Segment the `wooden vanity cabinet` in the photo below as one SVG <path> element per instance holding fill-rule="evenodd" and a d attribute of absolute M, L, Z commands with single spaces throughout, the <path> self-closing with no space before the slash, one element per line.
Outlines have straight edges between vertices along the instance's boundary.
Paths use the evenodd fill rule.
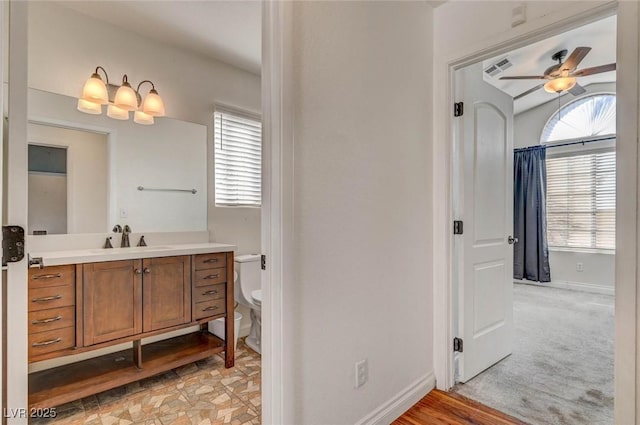
<path fill-rule="evenodd" d="M 82 265 L 83 273 L 83 301 L 82 306 L 84 321 L 84 346 L 92 345 L 138 334 L 142 332 L 143 326 L 142 297 L 142 260 L 126 260 L 86 264 Z"/>
<path fill-rule="evenodd" d="M 73 348 L 76 344 L 75 322 L 76 292 L 76 280 L 75 265 L 67 265 L 63 266 L 49 267 L 45 269 L 29 269 L 28 278 L 28 339 L 29 343 L 28 356 L 31 361 L 42 360 L 54 356 L 57 351 Z"/>
<path fill-rule="evenodd" d="M 143 259 L 143 332 L 150 332 L 191 322 L 191 269 L 189 256 L 181 256 L 177 257 L 170 257 Z"/>
<path fill-rule="evenodd" d="M 29 374 L 29 408 L 38 408 L 55 406 L 129 383 L 224 352 L 226 368 L 234 366 L 234 281 L 234 252 L 213 253 L 57 266 L 29 270 L 29 361 L 32 362 L 89 351 L 120 343 L 133 344 L 129 349 Z M 141 339 L 199 324 L 199 331 L 143 345 Z M 223 340 L 207 332 L 207 322 L 222 317 L 231 319 L 226 321 L 225 334 L 232 336 Z"/>

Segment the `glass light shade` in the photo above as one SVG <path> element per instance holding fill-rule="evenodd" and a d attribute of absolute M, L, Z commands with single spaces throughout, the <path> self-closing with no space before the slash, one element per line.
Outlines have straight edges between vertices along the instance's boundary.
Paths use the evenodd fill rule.
<path fill-rule="evenodd" d="M 128 83 L 124 82 L 122 86 L 117 90 L 116 95 L 114 101 L 115 106 L 121 109 L 128 111 L 132 111 L 137 110 L 138 100 L 135 92 Z"/>
<path fill-rule="evenodd" d="M 147 95 L 144 100 L 142 107 L 143 112 L 148 115 L 153 116 L 158 116 L 160 117 L 165 115 L 163 100 L 153 88 Z"/>
<path fill-rule="evenodd" d="M 572 88 L 576 85 L 576 79 L 572 77 L 562 77 L 551 80 L 544 84 L 544 88 L 546 92 L 553 93 L 558 93 L 566 90 L 570 90 Z"/>
<path fill-rule="evenodd" d="M 109 104 L 108 108 L 107 109 L 107 116 L 114 119 L 121 120 L 128 120 L 129 118 L 129 111 L 128 111 L 124 109 L 120 108 L 113 104 Z"/>
<path fill-rule="evenodd" d="M 84 101 L 100 104 L 108 104 L 108 95 L 106 86 L 98 74 L 93 74 L 85 83 L 82 93 L 81 99 L 86 100 Z"/>
<path fill-rule="evenodd" d="M 100 115 L 102 112 L 102 108 L 101 104 L 88 101 L 82 99 L 78 99 L 77 107 L 78 111 L 80 111 L 89 114 Z"/>
<path fill-rule="evenodd" d="M 134 116 L 134 120 L 137 124 L 146 125 L 150 125 L 154 124 L 154 117 L 145 113 L 141 111 L 135 111 Z"/>

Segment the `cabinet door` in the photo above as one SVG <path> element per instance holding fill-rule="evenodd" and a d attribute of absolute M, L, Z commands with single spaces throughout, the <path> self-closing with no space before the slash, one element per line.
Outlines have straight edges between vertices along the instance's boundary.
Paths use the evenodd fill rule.
<path fill-rule="evenodd" d="M 83 267 L 83 305 L 84 327 L 84 345 L 90 345 L 100 343 L 137 334 L 142 332 L 142 260 L 128 260 L 86 264 Z"/>
<path fill-rule="evenodd" d="M 148 332 L 188 323 L 191 319 L 191 272 L 189 256 L 180 256 L 178 257 L 171 257 L 144 259 L 143 264 L 144 275 L 143 282 L 143 303 L 144 307 L 143 322 L 143 332 Z"/>

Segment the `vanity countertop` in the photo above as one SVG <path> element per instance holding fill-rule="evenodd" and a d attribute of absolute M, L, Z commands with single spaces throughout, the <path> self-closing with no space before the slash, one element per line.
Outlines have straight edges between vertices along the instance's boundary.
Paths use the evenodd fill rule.
<path fill-rule="evenodd" d="M 41 257 L 43 260 L 43 266 L 50 266 L 99 262 L 146 258 L 199 254 L 234 251 L 237 247 L 233 245 L 216 243 L 189 243 L 187 244 L 170 244 L 154 246 L 104 249 L 103 248 L 70 250 L 45 251 L 31 252 L 29 254 L 31 258 Z"/>

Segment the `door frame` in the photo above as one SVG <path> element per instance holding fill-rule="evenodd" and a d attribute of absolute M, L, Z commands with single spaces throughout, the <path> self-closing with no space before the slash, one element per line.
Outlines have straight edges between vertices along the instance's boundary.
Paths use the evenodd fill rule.
<path fill-rule="evenodd" d="M 262 4 L 262 117 L 263 131 L 261 235 L 262 252 L 266 257 L 266 269 L 262 274 L 261 284 L 263 293 L 262 323 L 262 419 L 264 424 L 294 423 L 295 382 L 293 369 L 295 349 L 294 342 L 296 319 L 293 300 L 295 251 L 293 241 L 293 180 L 294 148 L 293 127 L 294 120 L 292 75 L 293 65 L 293 2 L 270 1 L 264 0 Z"/>
<path fill-rule="evenodd" d="M 434 105 L 446 106 L 434 108 L 433 205 L 443 206 L 434 209 L 433 224 L 434 249 L 433 270 L 434 298 L 434 367 L 438 389 L 449 390 L 454 386 L 454 362 L 452 346 L 455 318 L 453 270 L 455 266 L 453 227 L 453 174 L 457 165 L 454 158 L 455 128 L 452 114 L 454 98 L 454 72 L 458 69 L 617 13 L 617 64 L 618 139 L 617 150 L 622 158 L 629 158 L 629 161 L 619 161 L 617 168 L 617 192 L 627 194 L 617 198 L 617 219 L 615 311 L 615 423 L 635 423 L 636 413 L 637 334 L 638 274 L 636 268 L 639 241 L 636 214 L 638 207 L 638 124 L 640 113 L 637 100 L 640 94 L 638 85 L 639 37 L 637 22 L 640 15 L 640 7 L 636 2 L 612 1 L 598 6 L 577 4 L 569 10 L 563 9 L 540 18 L 530 25 L 520 27 L 494 37 L 466 51 L 442 58 L 434 58 L 434 82 L 448 82 L 442 85 L 434 84 Z M 445 162 L 438 158 L 449 158 Z"/>

